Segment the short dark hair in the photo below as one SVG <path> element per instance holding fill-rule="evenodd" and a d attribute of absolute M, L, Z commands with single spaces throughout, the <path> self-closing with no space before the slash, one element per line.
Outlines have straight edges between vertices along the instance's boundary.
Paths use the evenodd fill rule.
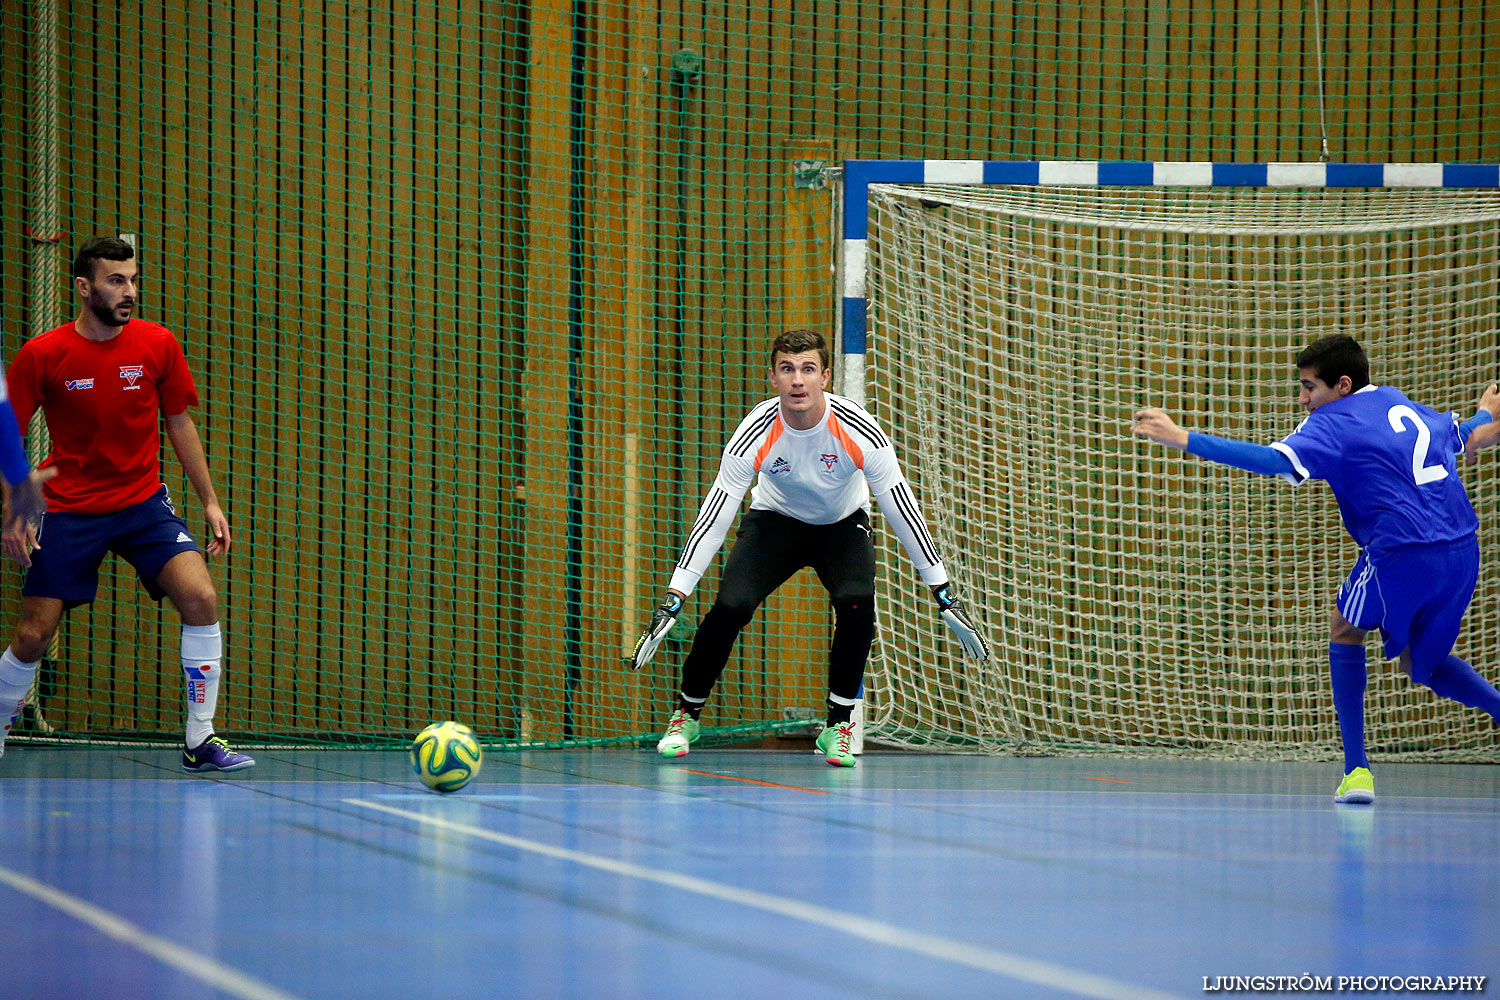
<path fill-rule="evenodd" d="M 78 249 L 73 265 L 73 276 L 92 279 L 95 269 L 95 261 L 102 259 L 117 261 L 131 260 L 134 256 L 134 248 L 126 241 L 116 236 L 94 236 L 85 241 Z"/>
<path fill-rule="evenodd" d="M 1349 376 L 1354 391 L 1364 388 L 1369 382 L 1369 362 L 1364 350 L 1352 337 L 1344 334 L 1331 334 L 1317 340 L 1302 349 L 1296 357 L 1296 366 L 1299 370 L 1311 369 L 1320 380 L 1330 387 L 1334 387 L 1342 376 Z"/>
<path fill-rule="evenodd" d="M 815 350 L 818 352 L 822 369 L 827 371 L 831 366 L 829 349 L 823 336 L 815 330 L 804 328 L 786 330 L 776 338 L 772 346 L 770 356 L 771 365 L 774 369 L 777 353 L 793 355 Z"/>

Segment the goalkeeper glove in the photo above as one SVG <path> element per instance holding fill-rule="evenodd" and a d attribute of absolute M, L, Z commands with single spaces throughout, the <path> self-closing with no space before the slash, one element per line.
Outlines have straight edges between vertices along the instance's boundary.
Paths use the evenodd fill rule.
<path fill-rule="evenodd" d="M 632 670 L 639 670 L 651 659 L 658 647 L 676 623 L 677 616 L 682 606 L 682 597 L 675 593 L 668 592 L 660 605 L 653 613 L 651 622 L 638 638 L 634 648 L 630 665 Z"/>
<path fill-rule="evenodd" d="M 941 616 L 963 647 L 966 654 L 972 659 L 982 662 L 989 660 L 989 649 L 986 641 L 976 628 L 958 597 L 951 582 L 931 587 L 940 609 Z"/>

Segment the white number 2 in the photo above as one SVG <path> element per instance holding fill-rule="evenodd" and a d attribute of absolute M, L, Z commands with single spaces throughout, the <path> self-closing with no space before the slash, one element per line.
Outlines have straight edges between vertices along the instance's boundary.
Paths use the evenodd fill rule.
<path fill-rule="evenodd" d="M 1441 464 L 1430 466 L 1425 464 L 1431 439 L 1430 430 L 1411 407 L 1404 405 L 1397 405 L 1388 410 L 1388 419 L 1392 430 L 1397 433 L 1403 433 L 1405 429 L 1404 425 L 1408 420 L 1417 433 L 1412 458 L 1412 472 L 1417 485 L 1440 481 L 1448 476 L 1448 470 Z"/>

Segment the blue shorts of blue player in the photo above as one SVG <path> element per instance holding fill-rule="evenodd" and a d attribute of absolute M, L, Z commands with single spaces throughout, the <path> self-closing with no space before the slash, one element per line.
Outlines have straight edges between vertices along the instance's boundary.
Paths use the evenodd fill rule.
<path fill-rule="evenodd" d="M 133 567 L 152 600 L 159 601 L 166 595 L 155 580 L 170 560 L 182 552 L 199 551 L 185 521 L 176 513 L 165 485 L 149 499 L 117 512 L 97 513 L 49 512 L 44 516 L 40 540 L 42 547 L 35 552 L 23 586 L 23 596 L 58 599 L 69 609 L 92 601 L 97 594 L 99 570 L 107 553 L 115 552 Z"/>
<path fill-rule="evenodd" d="M 1479 563 L 1478 539 L 1472 536 L 1452 542 L 1396 547 L 1379 552 L 1362 551 L 1337 596 L 1337 609 L 1347 622 L 1362 631 L 1380 630 L 1386 659 L 1402 658 L 1402 664 L 1415 682 L 1427 685 L 1435 669 L 1447 659 L 1458 637 L 1462 620 L 1475 592 Z"/>

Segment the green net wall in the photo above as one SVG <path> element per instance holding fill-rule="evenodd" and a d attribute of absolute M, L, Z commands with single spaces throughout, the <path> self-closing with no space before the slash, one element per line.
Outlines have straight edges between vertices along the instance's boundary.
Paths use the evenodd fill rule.
<path fill-rule="evenodd" d="M 220 731 L 254 740 L 383 744 L 438 718 L 461 718 L 494 742 L 634 741 L 660 728 L 694 621 L 711 599 L 716 567 L 688 604 L 683 624 L 646 674 L 625 670 L 624 655 L 662 586 L 735 422 L 762 397 L 768 339 L 786 326 L 832 327 L 831 192 L 808 184 L 809 164 L 859 158 L 1300 160 L 1410 161 L 1493 159 L 1500 125 L 1500 35 L 1481 1 L 1339 7 L 1276 3 L 1002 4 L 789 0 L 737 4 L 259 3 L 56 5 L 6 0 L 0 30 L 4 351 L 74 315 L 67 266 L 76 243 L 91 233 L 133 233 L 146 282 L 140 314 L 178 333 L 205 399 L 196 415 L 236 540 L 230 557 L 212 563 L 228 642 Z M 147 603 L 124 564 L 109 562 L 97 604 L 68 617 L 39 692 L 45 723 L 64 735 L 176 737 L 182 718 L 175 617 Z M 766 732 L 819 714 L 829 617 L 815 580 L 802 576 L 776 596 L 742 639 L 704 720 L 719 737 Z M 169 455 L 165 475 L 191 523 L 202 525 L 198 502 Z"/>

